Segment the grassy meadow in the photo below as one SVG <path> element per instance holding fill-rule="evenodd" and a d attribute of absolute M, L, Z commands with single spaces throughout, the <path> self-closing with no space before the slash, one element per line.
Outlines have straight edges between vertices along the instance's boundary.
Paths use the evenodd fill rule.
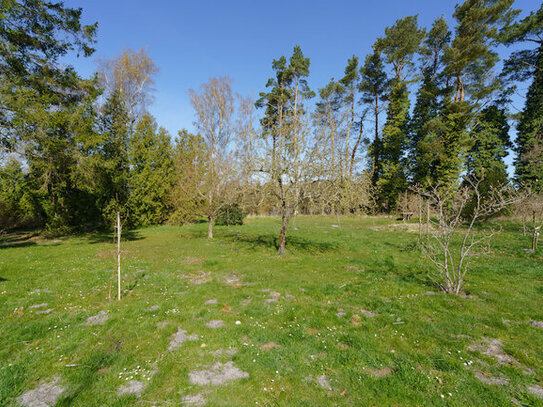
<path fill-rule="evenodd" d="M 508 222 L 492 242 L 489 255 L 473 259 L 463 296 L 442 295 L 427 277 L 432 267 L 416 247 L 417 229 L 389 217 L 343 217 L 339 228 L 335 217 L 301 217 L 289 228 L 286 256 L 277 256 L 275 246 L 280 222 L 278 218 L 248 218 L 243 226 L 216 227 L 214 240 L 207 240 L 207 224 L 152 227 L 128 232 L 123 243 L 123 300 L 108 300 L 109 283 L 115 264 L 113 236 L 99 233 L 48 240 L 26 233 L 3 235 L 0 246 L 0 406 L 31 405 L 23 395 L 45 383 L 59 389 L 55 406 L 508 406 L 543 406 L 543 340 L 543 329 L 533 322 L 543 320 L 543 251 L 528 254 L 529 238 L 522 236 L 520 226 Z"/>

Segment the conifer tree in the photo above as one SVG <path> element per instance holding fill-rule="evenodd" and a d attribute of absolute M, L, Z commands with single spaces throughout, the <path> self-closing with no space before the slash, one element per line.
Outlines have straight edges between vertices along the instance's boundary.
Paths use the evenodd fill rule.
<path fill-rule="evenodd" d="M 170 208 L 169 196 L 172 185 L 172 176 L 173 166 L 170 136 L 164 128 L 159 128 L 154 118 L 148 114 L 144 114 L 136 124 L 134 131 L 130 139 L 129 147 L 130 167 L 129 185 L 130 193 L 130 206 L 134 224 L 145 225 L 162 224 L 166 219 Z"/>
<path fill-rule="evenodd" d="M 386 99 L 386 91 L 388 88 L 388 80 L 381 57 L 379 52 L 375 51 L 366 57 L 364 65 L 360 69 L 361 76 L 360 89 L 362 95 L 361 102 L 370 105 L 373 113 L 374 121 L 374 137 L 370 144 L 368 153 L 370 158 L 370 172 L 372 185 L 375 186 L 380 175 L 380 145 L 381 141 L 379 135 L 379 117 L 381 113 L 383 103 Z"/>
<path fill-rule="evenodd" d="M 504 159 L 508 154 L 508 149 L 512 146 L 509 137 L 509 126 L 505 110 L 496 105 L 493 105 L 482 110 L 479 114 L 476 120 L 476 124 L 471 134 L 473 144 L 468 153 L 467 166 L 468 172 L 480 179 L 484 177 L 489 182 L 495 184 L 499 183 L 504 184 L 507 182 L 507 175 L 506 166 Z"/>
<path fill-rule="evenodd" d="M 466 0 L 463 4 L 457 5 L 453 16 L 457 21 L 454 38 L 450 46 L 446 48 L 444 58 L 445 66 L 444 73 L 450 86 L 450 91 L 445 100 L 444 106 L 439 117 L 429 122 L 429 128 L 432 133 L 433 149 L 438 161 L 436 168 L 436 177 L 444 187 L 456 186 L 460 180 L 460 175 L 465 169 L 467 152 L 474 143 L 470 134 L 482 102 L 488 101 L 501 85 L 500 79 L 492 70 L 498 60 L 498 55 L 492 47 L 499 35 L 499 31 L 509 20 L 514 12 L 510 9 L 513 0 Z"/>
<path fill-rule="evenodd" d="M 109 225 L 115 217 L 117 212 L 121 213 L 126 222 L 129 214 L 126 204 L 129 199 L 129 180 L 130 164 L 129 159 L 130 119 L 118 92 L 114 91 L 109 97 L 104 106 L 97 123 L 97 131 L 98 137 L 92 147 L 93 151 L 91 167 L 95 170 L 90 173 L 89 182 L 94 186 L 104 222 Z"/>
<path fill-rule="evenodd" d="M 434 23 L 423 43 L 421 48 L 422 76 L 422 81 L 417 93 L 416 101 L 413 111 L 413 115 L 410 125 L 410 134 L 408 159 L 410 175 L 410 182 L 423 185 L 436 182 L 435 168 L 437 163 L 435 155 L 432 151 L 432 142 L 428 128 L 429 121 L 437 117 L 442 107 L 445 86 L 442 75 L 442 68 L 443 52 L 450 40 L 450 32 L 444 18 L 440 17 Z"/>
<path fill-rule="evenodd" d="M 385 29 L 385 37 L 378 39 L 375 46 L 376 50 L 384 54 L 388 63 L 392 65 L 394 74 L 388 97 L 387 119 L 383 129 L 380 150 L 380 172 L 377 184 L 380 189 L 379 203 L 383 210 L 391 211 L 396 209 L 398 194 L 406 188 L 405 154 L 407 147 L 407 138 L 409 119 L 409 94 L 407 86 L 407 77 L 408 71 L 413 65 L 414 55 L 418 52 L 421 42 L 425 35 L 425 31 L 418 27 L 417 16 L 410 16 L 396 21 L 395 25 Z"/>
<path fill-rule="evenodd" d="M 515 51 L 505 63 L 505 72 L 515 80 L 532 80 L 527 93 L 524 108 L 520 116 L 520 120 L 517 127 L 517 136 L 515 144 L 515 177 L 518 182 L 529 186 L 537 192 L 543 191 L 543 5 L 537 11 L 533 12 L 521 21 L 511 25 L 504 30 L 504 42 L 509 45 L 519 43 L 535 44 L 534 48 L 527 48 Z"/>

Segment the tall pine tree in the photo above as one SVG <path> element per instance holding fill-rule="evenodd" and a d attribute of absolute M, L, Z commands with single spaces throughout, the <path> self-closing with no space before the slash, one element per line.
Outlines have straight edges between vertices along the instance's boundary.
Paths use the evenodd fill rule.
<path fill-rule="evenodd" d="M 527 185 L 537 192 L 543 191 L 543 5 L 537 11 L 533 12 L 521 21 L 508 27 L 504 34 L 506 44 L 521 43 L 535 44 L 534 48 L 524 49 L 514 52 L 505 64 L 505 70 L 514 80 L 532 80 L 527 93 L 524 109 L 521 114 L 517 129 L 517 136 L 515 146 L 516 157 L 515 162 L 515 177 L 518 182 Z"/>
<path fill-rule="evenodd" d="M 436 168 L 436 179 L 446 188 L 458 185 L 461 173 L 465 170 L 467 154 L 474 142 L 470 133 L 474 130 L 474 121 L 483 102 L 487 102 L 500 87 L 502 83 L 493 70 L 499 58 L 492 46 L 497 39 L 501 28 L 508 22 L 512 15 L 511 6 L 513 0 L 467 0 L 462 4 L 456 6 L 454 16 L 457 21 L 454 38 L 450 46 L 445 49 L 445 66 L 444 73 L 450 86 L 449 92 L 439 117 L 430 121 L 429 126 L 434 142 L 434 151 L 438 160 Z"/>
<path fill-rule="evenodd" d="M 435 21 L 426 38 L 421 49 L 422 61 L 422 81 L 417 93 L 416 101 L 410 126 L 410 134 L 408 159 L 410 175 L 410 181 L 415 184 L 425 185 L 431 182 L 435 184 L 436 178 L 435 169 L 437 164 L 435 155 L 432 151 L 432 141 L 428 127 L 429 121 L 437 117 L 442 107 L 445 86 L 442 74 L 443 51 L 448 45 L 451 34 L 444 18 L 441 17 Z"/>
<path fill-rule="evenodd" d="M 379 52 L 374 51 L 366 57 L 364 64 L 360 69 L 361 78 L 360 89 L 362 95 L 361 102 L 370 105 L 373 113 L 374 123 L 374 135 L 369 147 L 369 160 L 370 178 L 373 186 L 375 187 L 380 176 L 380 146 L 381 142 L 380 137 L 379 118 L 382 111 L 382 105 L 386 99 L 386 93 L 389 83 L 384 67 L 382 59 Z"/>
<path fill-rule="evenodd" d="M 410 101 L 407 83 L 407 71 L 412 67 L 414 55 L 419 51 L 420 44 L 425 35 L 425 31 L 418 27 L 417 16 L 410 16 L 396 21 L 395 25 L 385 29 L 385 37 L 378 39 L 375 48 L 384 54 L 388 63 L 392 65 L 394 73 L 394 77 L 388 97 L 387 119 L 382 132 L 382 140 L 380 148 L 380 172 L 377 184 L 380 190 L 379 203 L 382 209 L 389 211 L 396 210 L 398 194 L 406 189 L 406 184 L 405 154 L 407 149 Z"/>

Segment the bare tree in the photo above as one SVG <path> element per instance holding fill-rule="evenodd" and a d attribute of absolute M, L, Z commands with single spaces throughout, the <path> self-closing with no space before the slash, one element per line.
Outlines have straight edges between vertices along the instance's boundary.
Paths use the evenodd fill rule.
<path fill-rule="evenodd" d="M 157 67 L 149 56 L 143 47 L 137 52 L 127 48 L 119 56 L 114 59 L 100 62 L 99 75 L 100 81 L 108 93 L 118 91 L 131 120 L 132 124 L 145 112 L 147 106 L 152 100 L 154 77 L 158 71 Z"/>
<path fill-rule="evenodd" d="M 543 196 L 540 194 L 532 194 L 524 201 L 515 207 L 514 215 L 520 216 L 523 227 L 523 236 L 529 235 L 531 238 L 531 250 L 535 252 L 537 250 L 538 246 L 539 237 L 543 228 Z"/>
<path fill-rule="evenodd" d="M 208 166 L 205 179 L 205 184 L 201 192 L 205 196 L 206 204 L 205 212 L 209 220 L 208 238 L 213 238 L 213 223 L 224 199 L 224 194 L 230 181 L 232 158 L 228 148 L 232 131 L 235 108 L 235 100 L 231 89 L 232 79 L 225 77 L 220 78 L 212 78 L 206 83 L 201 85 L 198 91 L 191 89 L 189 91 L 191 102 L 196 114 L 195 126 L 204 140 L 208 156 Z"/>
<path fill-rule="evenodd" d="M 464 184 L 460 187 L 446 187 L 442 185 L 434 185 L 425 189 L 418 187 L 413 189 L 417 194 L 426 199 L 432 207 L 434 216 L 426 218 L 426 229 L 430 235 L 419 239 L 419 244 L 424 255 L 435 266 L 435 271 L 430 277 L 444 292 L 457 294 L 461 292 L 466 274 L 469 270 L 469 259 L 477 254 L 481 254 L 485 244 L 489 242 L 497 231 L 491 228 L 481 232 L 477 232 L 473 229 L 475 224 L 519 201 L 524 199 L 525 195 L 506 186 L 492 189 L 488 194 L 482 195 L 480 188 L 482 178 L 471 177 L 464 178 Z M 473 207 L 467 211 L 468 204 Z"/>

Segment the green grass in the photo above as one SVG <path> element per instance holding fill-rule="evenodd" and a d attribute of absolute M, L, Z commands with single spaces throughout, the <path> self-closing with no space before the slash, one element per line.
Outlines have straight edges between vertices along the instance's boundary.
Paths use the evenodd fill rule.
<path fill-rule="evenodd" d="M 493 241 L 490 255 L 474 259 L 465 289 L 470 295 L 463 297 L 427 293 L 436 290 L 427 277 L 430 266 L 414 244 L 417 235 L 389 227 L 393 218 L 343 218 L 339 229 L 333 217 L 299 217 L 288 235 L 287 255 L 276 256 L 277 218 L 249 218 L 244 226 L 217 227 L 212 242 L 206 238 L 207 224 L 180 227 L 154 227 L 132 231 L 123 243 L 123 301 L 107 301 L 110 274 L 114 264 L 112 236 L 95 234 L 57 240 L 25 239 L 10 234 L 0 247 L 0 405 L 17 405 L 19 395 L 43 381 L 59 375 L 66 389 L 57 406 L 179 406 L 183 396 L 204 391 L 208 406 L 467 406 L 510 406 L 514 400 L 522 405 L 543 405 L 543 401 L 527 391 L 528 385 L 543 384 L 543 330 L 529 325 L 531 320 L 543 321 L 543 254 L 526 254 L 529 243 L 512 223 Z M 188 373 L 228 359 L 250 376 L 215 388 L 190 384 Z M 504 351 L 520 363 L 500 365 L 495 358 L 467 348 L 486 338 L 501 339 Z M 149 383 L 140 398 L 117 395 L 117 390 L 130 375 Z M 179 327 L 201 339 L 186 343 L 168 352 L 169 340 Z M 484 384 L 473 375 L 476 371 L 510 380 L 506 386 Z M 84 326 L 86 319 L 105 309 L 110 318 L 104 325 Z M 190 284 L 190 277 L 207 271 L 210 281 L 199 285 Z M 234 356 L 212 356 L 211 350 L 238 348 Z M 39 315 L 30 306 L 46 302 L 52 313 Z M 206 321 L 222 319 L 226 326 L 215 330 L 205 327 Z M 312 379 L 324 374 L 333 390 L 329 391 Z M 375 377 L 369 369 L 393 368 L 388 376 Z M 266 304 L 270 291 L 282 294 L 277 302 Z M 280 345 L 264 352 L 260 345 L 273 341 Z M 239 284 L 225 284 L 226 277 L 239 276 Z M 207 299 L 218 299 L 218 305 L 203 305 Z M 373 318 L 363 315 L 362 309 L 377 313 Z M 158 373 L 149 376 L 155 362 Z M 335 315 L 343 308 L 345 316 Z M 154 304 L 160 309 L 147 311 Z"/>

